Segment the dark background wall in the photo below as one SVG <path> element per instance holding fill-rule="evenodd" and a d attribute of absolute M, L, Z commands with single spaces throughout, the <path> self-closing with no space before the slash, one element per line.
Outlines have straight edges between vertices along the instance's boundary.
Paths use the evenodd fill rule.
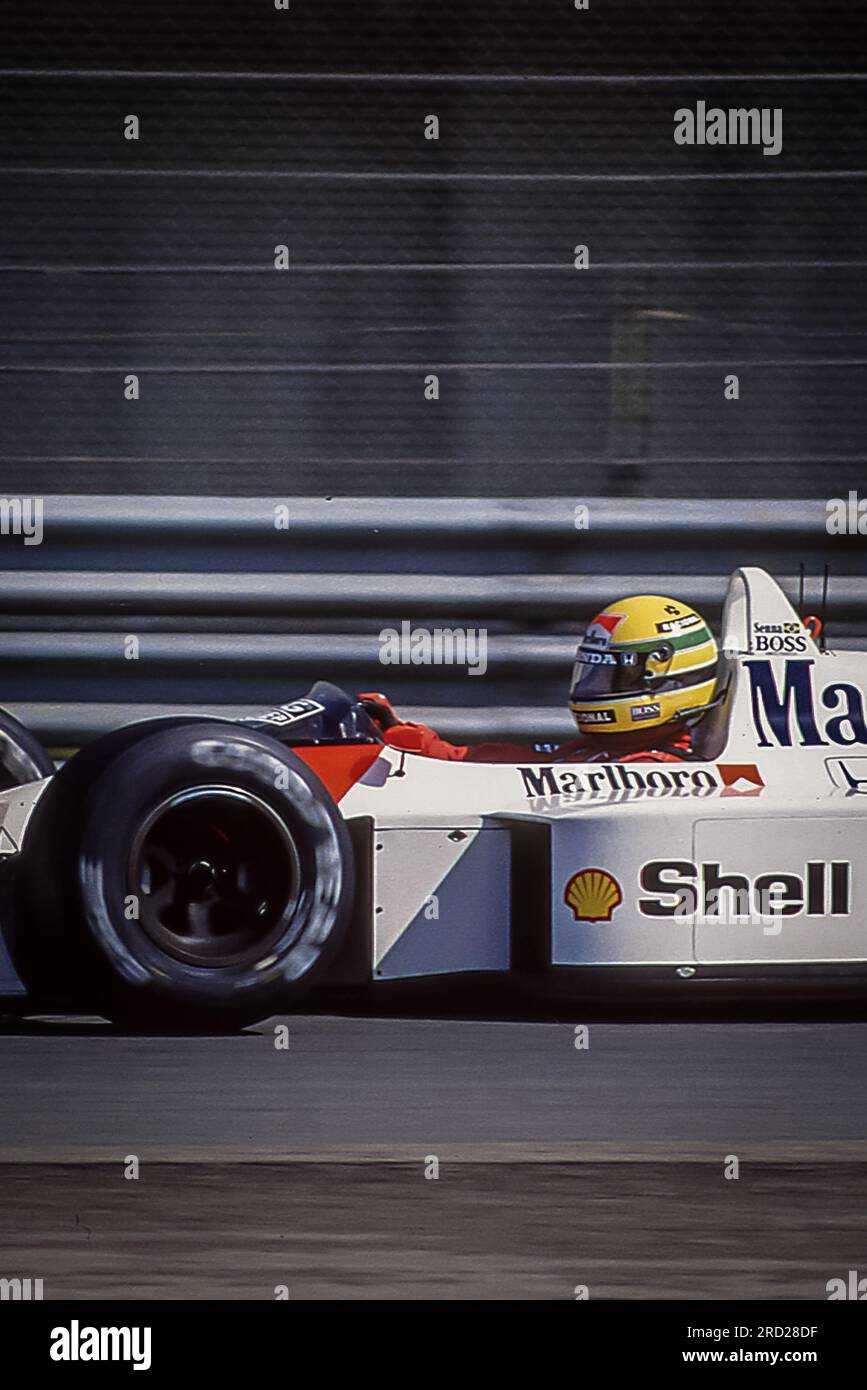
<path fill-rule="evenodd" d="M 864 483 L 867 161 L 863 22 L 857 5 L 593 0 L 587 13 L 565 0 L 358 4 L 295 0 L 281 13 L 271 1 L 16 6 L 0 34 L 0 493 L 234 493 L 831 497 Z M 770 159 L 754 148 L 680 149 L 672 140 L 674 109 L 701 99 L 720 105 L 783 107 L 783 153 Z M 423 376 L 440 374 L 441 400 L 424 401 Z M 591 270 L 571 268 L 576 243 L 590 245 Z M 725 373 L 740 375 L 740 401 L 723 400 Z M 140 116 L 141 140 L 123 140 L 123 117 Z M 124 400 L 123 377 L 140 375 L 141 400 Z M 288 244 L 292 269 L 273 270 L 275 244 Z M 427 113 L 440 117 L 440 141 L 422 138 Z"/>

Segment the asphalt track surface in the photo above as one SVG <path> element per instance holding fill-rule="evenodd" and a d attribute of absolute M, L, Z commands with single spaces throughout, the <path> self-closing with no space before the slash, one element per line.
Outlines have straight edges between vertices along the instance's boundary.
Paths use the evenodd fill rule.
<path fill-rule="evenodd" d="M 572 1153 L 577 1146 L 610 1145 L 617 1155 L 719 1150 L 738 1143 L 811 1154 L 867 1138 L 867 1024 L 848 1022 L 709 1024 L 589 1023 L 587 1050 L 576 1049 L 574 1024 L 320 1017 L 275 1019 L 234 1037 L 127 1036 L 101 1024 L 44 1026 L 10 1023 L 0 1041 L 1 1159 L 112 1158 L 130 1152 L 168 1159 L 248 1160 L 291 1155 L 311 1157 L 414 1157 L 421 1153 L 506 1151 L 514 1159 Z M 279 1025 L 288 1028 L 288 1047 L 275 1047 Z"/>
<path fill-rule="evenodd" d="M 575 1285 L 586 1284 L 592 1297 L 825 1298 L 825 1282 L 854 1268 L 867 1274 L 867 1023 L 826 1019 L 696 1023 L 590 1021 L 588 1049 L 576 1049 L 573 1022 L 486 1022 L 322 1016 L 271 1020 L 234 1038 L 125 1035 L 97 1021 L 7 1021 L 0 1032 L 0 1273 L 44 1278 L 46 1296 L 268 1298 L 284 1283 L 293 1298 L 572 1298 Z M 139 1159 L 139 1179 L 123 1178 L 129 1155 Z M 275 1028 L 286 1023 L 289 1047 L 275 1048 Z M 740 1160 L 737 1180 L 723 1175 L 730 1154 Z M 426 1178 L 432 1156 L 439 1161 L 439 1178 Z"/>

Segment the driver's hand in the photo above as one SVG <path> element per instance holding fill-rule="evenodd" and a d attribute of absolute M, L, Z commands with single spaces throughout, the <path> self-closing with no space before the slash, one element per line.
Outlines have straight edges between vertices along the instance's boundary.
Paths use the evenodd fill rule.
<path fill-rule="evenodd" d="M 378 692 L 359 693 L 358 701 L 374 721 L 384 731 L 404 722 L 395 712 L 387 696 Z"/>

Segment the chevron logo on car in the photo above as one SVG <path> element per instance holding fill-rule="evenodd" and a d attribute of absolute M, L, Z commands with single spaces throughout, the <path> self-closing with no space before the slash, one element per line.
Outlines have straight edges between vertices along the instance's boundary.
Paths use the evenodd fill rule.
<path fill-rule="evenodd" d="M 721 797 L 742 796 L 759 796 L 764 789 L 765 785 L 758 768 L 755 764 L 718 764 L 717 766 L 723 785 Z"/>

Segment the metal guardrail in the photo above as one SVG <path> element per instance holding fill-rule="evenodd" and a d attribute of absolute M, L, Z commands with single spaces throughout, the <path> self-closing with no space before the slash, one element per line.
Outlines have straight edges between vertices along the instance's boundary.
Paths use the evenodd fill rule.
<path fill-rule="evenodd" d="M 807 573 L 805 611 L 818 607 L 823 564 L 831 565 L 829 616 L 837 645 L 855 645 L 867 636 L 867 559 L 863 537 L 828 537 L 823 502 L 653 501 L 630 499 L 483 499 L 166 498 L 116 497 L 45 497 L 43 544 L 26 546 L 18 536 L 0 536 L 0 698 L 52 745 L 71 746 L 123 721 L 160 713 L 207 708 L 237 716 L 291 698 L 323 676 L 357 689 L 385 688 L 410 717 L 427 718 L 452 737 L 557 737 L 570 730 L 564 699 L 577 634 L 596 608 L 626 592 L 670 592 L 717 619 L 731 569 L 742 563 L 764 565 L 797 597 L 799 563 Z M 457 666 L 382 666 L 379 633 L 402 624 L 483 628 L 487 635 L 486 670 L 476 678 Z M 588 529 L 576 529 L 577 506 L 589 508 Z"/>
<path fill-rule="evenodd" d="M 72 572 L 3 576 L 0 613 L 47 615 L 94 614 L 123 618 L 124 614 L 214 616 L 360 617 L 390 612 L 406 618 L 427 614 L 464 621 L 521 616 L 529 621 L 580 614 L 585 616 L 623 591 L 624 571 L 608 575 L 523 575 L 510 573 L 496 576 L 325 573 L 308 575 L 254 574 L 120 573 L 116 571 Z M 688 597 L 697 607 L 718 611 L 724 595 L 726 576 L 680 575 L 673 566 L 670 572 L 641 572 L 641 592 L 668 593 L 675 577 L 688 584 Z M 841 614 L 860 620 L 867 618 L 867 600 L 863 581 L 846 577 L 835 584 L 835 602 Z M 780 581 L 792 592 L 798 587 L 795 575 L 779 574 Z"/>
<path fill-rule="evenodd" d="M 161 539 L 219 533 L 227 539 L 274 528 L 274 507 L 288 508 L 286 535 L 322 538 L 323 534 L 349 536 L 438 535 L 446 538 L 525 535 L 536 541 L 575 539 L 575 507 L 583 503 L 591 510 L 590 526 L 580 534 L 589 542 L 602 535 L 704 534 L 719 541 L 730 528 L 745 536 L 791 537 L 807 544 L 824 526 L 826 504 L 817 500 L 668 499 L 582 498 L 579 492 L 574 497 L 514 498 L 433 497 L 429 498 L 362 497 L 337 499 L 313 497 L 256 497 L 48 496 L 43 499 L 46 530 L 68 538 L 77 534 L 90 541 L 99 536 L 152 534 Z"/>

